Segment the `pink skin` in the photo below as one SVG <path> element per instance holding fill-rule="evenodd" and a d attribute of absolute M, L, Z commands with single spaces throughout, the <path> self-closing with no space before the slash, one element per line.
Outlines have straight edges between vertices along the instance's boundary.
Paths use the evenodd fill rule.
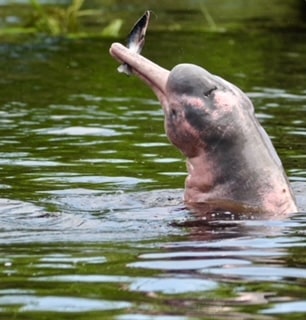
<path fill-rule="evenodd" d="M 297 211 L 294 196 L 280 160 L 268 136 L 255 117 L 253 105 L 244 93 L 235 86 L 197 66 L 186 64 L 178 65 L 170 72 L 142 56 L 129 50 L 117 42 L 110 47 L 110 54 L 121 63 L 127 63 L 132 69 L 134 74 L 147 84 L 155 93 L 163 107 L 165 115 L 165 128 L 169 139 L 187 158 L 188 176 L 186 180 L 184 198 L 187 205 L 196 207 L 200 204 L 208 204 L 210 210 L 215 210 L 249 212 L 262 212 L 277 215 L 292 213 Z"/>

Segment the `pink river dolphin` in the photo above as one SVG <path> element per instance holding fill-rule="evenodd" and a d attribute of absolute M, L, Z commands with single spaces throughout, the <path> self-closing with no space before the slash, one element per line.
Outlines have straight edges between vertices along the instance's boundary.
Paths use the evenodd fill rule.
<path fill-rule="evenodd" d="M 254 112 L 254 108 L 249 98 L 236 86 L 196 65 L 190 64 L 179 64 L 170 71 L 162 67 L 119 43 L 112 43 L 110 50 L 110 54 L 121 63 L 128 65 L 133 74 L 139 78 L 152 89 L 162 105 L 165 117 L 165 127 L 168 138 L 186 157 L 188 174 L 185 184 L 184 200 L 187 206 L 202 206 L 211 210 L 236 211 L 258 213 L 268 213 L 276 216 L 296 212 L 297 208 L 294 195 L 280 160 L 267 134 L 256 118 Z"/>

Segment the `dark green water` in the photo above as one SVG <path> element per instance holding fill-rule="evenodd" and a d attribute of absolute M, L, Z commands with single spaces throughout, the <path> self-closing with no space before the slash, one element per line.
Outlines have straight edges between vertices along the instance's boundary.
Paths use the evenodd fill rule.
<path fill-rule="evenodd" d="M 137 80 L 116 73 L 117 64 L 109 57 L 108 50 L 112 41 L 98 38 L 79 40 L 32 39 L 16 44 L 1 42 L 0 47 L 0 178 L 0 319 L 133 319 L 140 320 L 231 319 L 304 319 L 306 311 L 305 291 L 306 155 L 305 131 L 306 107 L 306 34 L 287 31 L 263 31 L 251 33 L 215 33 L 151 32 L 148 37 L 144 55 L 168 69 L 183 61 L 198 64 L 236 84 L 249 94 L 255 104 L 257 115 L 273 140 L 295 189 L 302 212 L 284 221 L 219 221 L 212 225 L 181 227 L 181 223 L 192 218 L 181 204 L 181 193 L 185 177 L 185 163 L 180 153 L 168 143 L 163 128 L 163 113 L 151 91 Z"/>

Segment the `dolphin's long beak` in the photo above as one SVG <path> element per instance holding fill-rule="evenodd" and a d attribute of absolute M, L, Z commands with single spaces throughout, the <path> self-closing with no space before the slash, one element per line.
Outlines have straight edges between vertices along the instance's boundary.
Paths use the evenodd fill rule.
<path fill-rule="evenodd" d="M 110 54 L 117 60 L 121 63 L 125 63 L 129 65 L 132 69 L 134 74 L 144 81 L 154 92 L 158 98 L 163 107 L 167 107 L 167 98 L 166 85 L 168 78 L 170 72 L 151 61 L 147 59 L 139 54 L 132 52 L 127 48 L 119 43 L 113 43 L 110 49 Z"/>

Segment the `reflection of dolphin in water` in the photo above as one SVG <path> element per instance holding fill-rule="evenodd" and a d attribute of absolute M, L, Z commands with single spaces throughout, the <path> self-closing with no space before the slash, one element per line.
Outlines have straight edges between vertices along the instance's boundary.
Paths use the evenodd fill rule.
<path fill-rule="evenodd" d="M 111 45 L 110 54 L 119 61 L 128 65 L 134 74 L 146 83 L 155 92 L 164 109 L 166 131 L 169 139 L 187 158 L 188 175 L 185 185 L 185 202 L 191 207 L 203 207 L 203 212 L 213 210 L 240 212 L 265 212 L 275 214 L 292 213 L 297 211 L 294 196 L 279 158 L 268 136 L 255 117 L 252 103 L 244 93 L 232 84 L 198 66 L 190 64 L 181 64 L 169 71 L 118 43 Z"/>

